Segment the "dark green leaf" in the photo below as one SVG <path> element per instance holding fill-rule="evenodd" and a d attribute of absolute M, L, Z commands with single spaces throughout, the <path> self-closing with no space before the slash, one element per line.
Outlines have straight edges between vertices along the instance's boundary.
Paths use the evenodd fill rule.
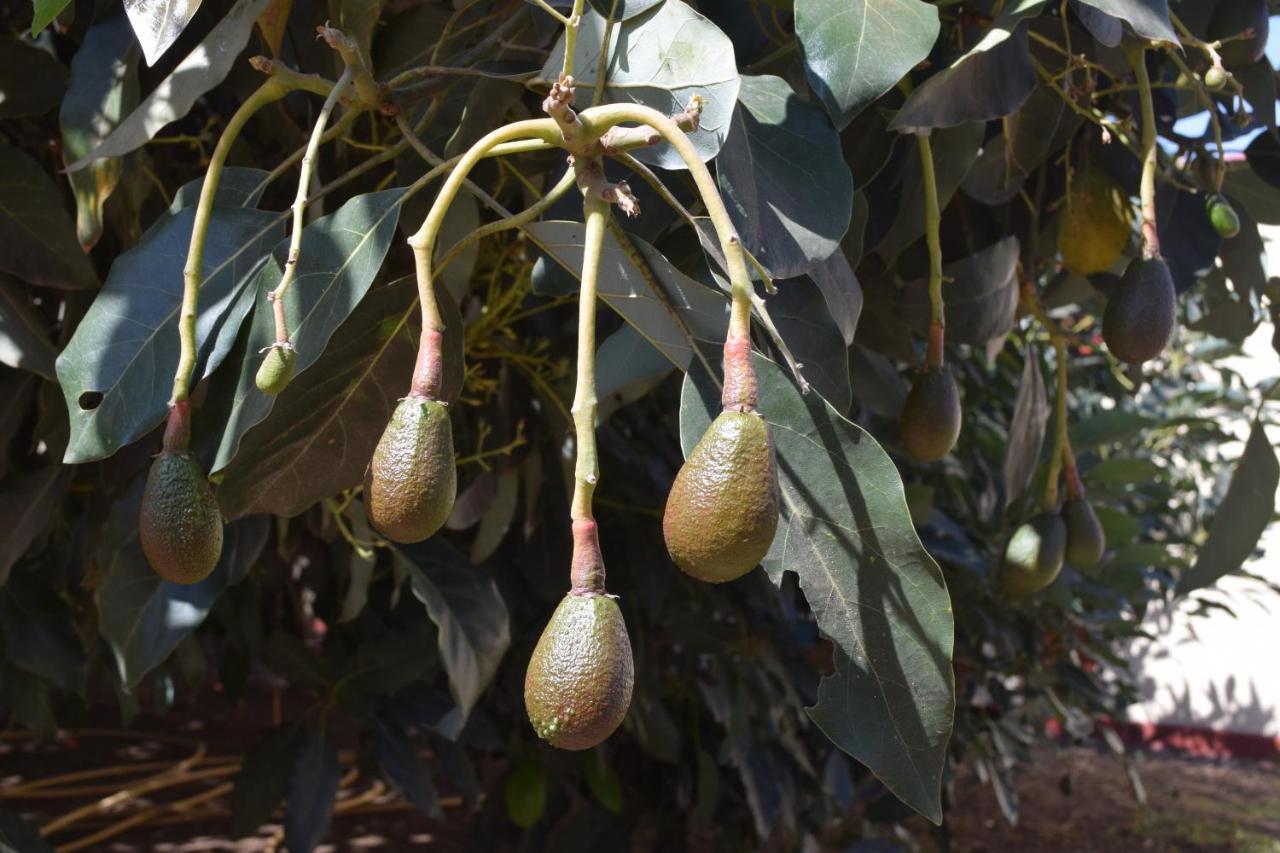
<path fill-rule="evenodd" d="M 0 707 L 5 707 L 13 719 L 30 730 L 43 740 L 49 741 L 56 737 L 58 728 L 51 701 L 49 684 L 38 677 L 0 659 Z"/>
<path fill-rule="evenodd" d="M 605 339 L 597 350 L 597 393 L 602 404 L 601 420 L 605 418 L 612 407 L 637 399 L 649 391 L 674 369 L 670 360 L 651 344 L 632 325 L 624 325 Z"/>
<path fill-rule="evenodd" d="M 273 813 L 280 802 L 289 792 L 291 771 L 297 762 L 299 752 L 303 744 L 303 730 L 296 724 L 291 723 L 271 729 L 257 744 L 247 750 L 235 779 L 230 799 L 232 812 L 231 831 L 232 838 L 243 838 L 256 832 L 260 826 L 270 821 Z"/>
<path fill-rule="evenodd" d="M 425 816 L 437 819 L 442 817 L 438 796 L 429 771 L 417 754 L 417 749 L 396 723 L 375 716 L 369 733 L 372 752 L 383 774 L 405 800 L 412 804 Z"/>
<path fill-rule="evenodd" d="M 1276 91 L 1275 70 L 1268 59 L 1264 58 L 1258 62 L 1245 68 L 1234 71 L 1234 75 L 1243 87 L 1244 97 L 1251 109 L 1255 119 L 1273 131 L 1276 126 Z"/>
<path fill-rule="evenodd" d="M 1024 366 L 1011 420 L 1004 458 L 1005 509 L 1015 504 L 1026 493 L 1034 478 L 1040 459 L 1049 411 L 1046 390 L 1039 355 L 1029 343 L 1024 353 Z"/>
<path fill-rule="evenodd" d="M 41 165 L 22 150 L 8 144 L 0 144 L 0 271 L 8 272 L 31 284 L 66 289 L 91 288 L 97 286 L 97 278 L 89 261 L 76 239 L 74 227 L 64 208 L 61 194 Z"/>
<path fill-rule="evenodd" d="M 340 780 L 336 743 L 326 730 L 318 727 L 308 730 L 294 766 L 289 788 L 284 823 L 286 845 L 290 853 L 311 853 L 329 831 Z"/>
<path fill-rule="evenodd" d="M 799 278 L 778 283 L 778 293 L 769 299 L 769 309 L 777 328 L 797 359 L 804 367 L 804 377 L 838 412 L 847 413 L 852 401 L 849 377 L 848 350 L 840 331 L 831 318 L 822 294 L 809 279 Z"/>
<path fill-rule="evenodd" d="M 1070 432 L 1070 438 L 1073 446 L 1078 450 L 1107 445 L 1123 441 L 1158 424 L 1158 420 L 1131 410 L 1114 409 L 1095 414 L 1072 425 Z"/>
<path fill-rule="evenodd" d="M 969 257 L 945 265 L 943 291 L 948 342 L 980 346 L 992 339 L 1008 333 L 1013 327 L 1018 303 L 1017 268 L 1020 246 L 1016 236 L 1010 235 Z M 899 298 L 899 314 L 916 332 L 923 333 L 928 330 L 930 313 L 927 280 L 919 278 L 901 291 Z"/>
<path fill-rule="evenodd" d="M 838 248 L 832 255 L 809 271 L 808 276 L 823 294 L 829 314 L 839 329 L 846 345 L 853 342 L 864 301 L 862 288 L 842 248 Z"/>
<path fill-rule="evenodd" d="M 67 88 L 67 70 L 52 53 L 13 37 L 0 36 L 0 118 L 9 118 L 44 115 L 58 104 Z"/>
<path fill-rule="evenodd" d="M 1235 168 L 1229 169 L 1224 182 L 1224 191 L 1234 200 L 1241 202 L 1248 211 L 1258 222 L 1271 225 L 1280 224 L 1280 189 L 1266 181 L 1252 168 L 1248 165 L 1237 164 Z"/>
<path fill-rule="evenodd" d="M 0 808 L 0 853 L 53 853 L 53 848 L 40 834 L 35 828 L 14 812 Z"/>
<path fill-rule="evenodd" d="M 1179 40 L 1170 21 L 1167 0 L 1078 0 L 1079 4 L 1091 7 L 1128 23 L 1135 33 L 1143 38 L 1177 44 Z"/>
<path fill-rule="evenodd" d="M 1089 469 L 1085 474 L 1086 483 L 1100 487 L 1119 485 L 1128 485 L 1158 481 L 1164 477 L 1164 469 L 1151 460 L 1144 458 L 1129 458 L 1116 456 L 1108 459 Z"/>
<path fill-rule="evenodd" d="M 75 630 L 75 619 L 66 602 L 47 584 L 33 580 L 28 573 L 21 573 L 0 589 L 0 635 L 3 639 L 4 653 L 10 662 L 65 690 L 84 695 L 87 664 L 85 651 Z"/>
<path fill-rule="evenodd" d="M 33 0 L 34 10 L 34 15 L 31 26 L 30 33 L 33 37 L 36 36 L 58 16 L 72 0 Z"/>
<path fill-rule="evenodd" d="M 70 470 L 56 465 L 51 465 L 8 485 L 0 495 L 0 518 L 5 519 L 6 534 L 0 541 L 0 587 L 4 584 L 12 568 L 32 544 L 48 527 L 55 515 L 54 511 L 60 502 L 70 479 Z"/>
<path fill-rule="evenodd" d="M 546 799 L 546 781 L 544 772 L 540 765 L 531 757 L 526 757 L 517 764 L 507 776 L 504 785 L 504 798 L 508 816 L 519 828 L 528 829 L 537 824 L 545 811 Z"/>
<path fill-rule="evenodd" d="M 15 280 L 0 274 L 0 362 L 14 368 L 32 371 L 51 381 L 55 381 L 55 360 L 57 355 L 44 320 L 31 303 L 25 287 Z"/>
<path fill-rule="evenodd" d="M 1090 34 L 1101 44 L 1107 47 L 1119 47 L 1123 34 L 1123 22 L 1109 14 L 1086 4 L 1087 0 L 1070 0 L 1070 7 Z"/>
<path fill-rule="evenodd" d="M 583 753 L 583 774 L 588 786 L 596 800 L 606 809 L 615 814 L 621 813 L 623 805 L 623 793 L 621 780 L 613 767 L 599 749 Z"/>

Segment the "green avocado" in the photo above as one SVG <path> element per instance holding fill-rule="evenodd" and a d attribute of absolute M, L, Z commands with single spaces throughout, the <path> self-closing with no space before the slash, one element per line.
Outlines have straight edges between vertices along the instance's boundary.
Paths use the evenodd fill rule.
<path fill-rule="evenodd" d="M 621 611 L 614 597 L 599 593 L 569 594 L 561 600 L 534 649 L 525 678 L 525 700 L 527 715 L 538 736 L 557 748 L 573 750 L 589 749 L 604 741 L 620 725 L 630 705 L 634 682 L 633 653 Z"/>
<path fill-rule="evenodd" d="M 1137 259 L 1131 262 L 1108 302 L 1103 319 L 1103 337 L 1111 353 L 1122 362 L 1141 363 L 1160 355 L 1170 342 L 1176 320 L 1176 295 L 1169 267 L 1161 257 L 1148 259 Z"/>
<path fill-rule="evenodd" d="M 1225 239 L 1229 239 L 1238 235 L 1241 229 L 1241 222 L 1238 214 L 1226 198 L 1218 194 L 1210 194 L 1206 201 L 1206 212 L 1216 232 Z"/>
<path fill-rule="evenodd" d="M 150 468 L 144 489 L 139 517 L 139 536 L 142 549 L 153 570 L 163 579 L 180 584 L 196 584 L 210 575 L 219 560 L 223 539 L 223 522 L 213 490 L 198 464 L 188 453 L 164 452 L 155 459 Z"/>
<path fill-rule="evenodd" d="M 279 394 L 287 385 L 291 379 L 295 368 L 296 354 L 292 347 L 272 346 L 268 350 L 255 376 L 255 385 L 263 392 L 273 396 Z"/>
<path fill-rule="evenodd" d="M 671 488 L 664 513 L 663 531 L 669 553 L 679 569 L 700 580 L 716 583 L 737 579 L 758 565 L 771 547 L 778 521 L 779 505 L 775 452 L 766 422 L 757 414 L 725 410 L 712 422 L 681 468 Z"/>
<path fill-rule="evenodd" d="M 899 427 L 902 444 L 911 456 L 922 462 L 936 462 L 945 457 L 955 445 L 962 426 L 962 412 L 958 387 L 950 371 L 944 367 L 920 373 L 913 382 L 900 416 Z"/>
<path fill-rule="evenodd" d="M 1227 74 L 1223 68 L 1216 66 L 1211 66 L 1203 73 L 1203 81 L 1206 87 L 1214 91 L 1218 91 L 1224 88 L 1227 82 Z"/>
<path fill-rule="evenodd" d="M 1062 514 L 1066 529 L 1066 559 L 1079 568 L 1085 570 L 1095 567 L 1101 560 L 1106 548 L 1106 536 L 1101 524 L 1089 502 L 1082 499 L 1070 499 L 1065 503 Z"/>
<path fill-rule="evenodd" d="M 1269 34 L 1269 13 L 1265 0 L 1219 0 L 1208 26 L 1208 40 L 1213 41 L 1234 37 L 1250 27 L 1255 32 L 1251 38 L 1226 42 L 1219 51 L 1224 66 L 1232 70 L 1239 70 L 1254 65 L 1263 57 Z"/>
<path fill-rule="evenodd" d="M 1125 192 L 1099 168 L 1081 169 L 1072 183 L 1067 203 L 1063 205 L 1058 222 L 1058 247 L 1065 266 L 1074 273 L 1085 276 L 1108 270 L 1120 257 L 1132 234 L 1132 210 Z"/>
<path fill-rule="evenodd" d="M 365 481 L 365 500 L 369 521 L 380 533 L 392 541 L 407 543 L 422 541 L 438 531 L 450 515 L 456 495 L 456 472 L 450 420 L 446 404 L 421 397 L 407 397 L 398 404 L 375 450 Z"/>
<path fill-rule="evenodd" d="M 1037 515 L 1017 529 L 1006 547 L 1001 576 L 1002 585 L 1007 594 L 1016 599 L 1029 597 L 1052 583 L 1062 568 L 1066 548 L 1067 528 L 1060 514 L 1046 512 Z"/>

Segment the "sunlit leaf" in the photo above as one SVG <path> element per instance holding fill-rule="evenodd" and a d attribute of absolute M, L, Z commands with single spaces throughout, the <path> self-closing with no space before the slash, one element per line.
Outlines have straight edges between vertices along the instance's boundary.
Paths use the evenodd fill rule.
<path fill-rule="evenodd" d="M 124 5 L 131 27 L 142 49 L 147 65 L 153 65 L 168 50 L 181 34 L 200 7 L 202 0 L 124 0 Z"/>

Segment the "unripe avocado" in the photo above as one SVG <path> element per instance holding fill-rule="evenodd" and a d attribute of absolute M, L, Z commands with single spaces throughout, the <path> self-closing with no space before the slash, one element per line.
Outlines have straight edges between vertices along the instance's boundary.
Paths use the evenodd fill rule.
<path fill-rule="evenodd" d="M 383 535 L 394 542 L 408 543 L 422 541 L 438 531 L 450 515 L 456 496 L 456 472 L 450 420 L 445 403 L 411 395 L 399 402 L 375 450 L 365 481 L 365 499 L 369 521 Z"/>
<path fill-rule="evenodd" d="M 1215 65 L 1210 67 L 1204 72 L 1203 79 L 1205 86 L 1214 91 L 1219 91 L 1227 84 L 1227 74 L 1223 68 Z"/>
<path fill-rule="evenodd" d="M 1002 567 L 1001 582 L 1006 593 L 1014 598 L 1024 598 L 1034 594 L 1051 584 L 1061 570 L 1065 554 L 1067 534 L 1066 525 L 1058 513 L 1045 512 L 1037 515 L 1017 529 L 1006 548 Z"/>
<path fill-rule="evenodd" d="M 266 394 L 277 395 L 286 387 L 293 375 L 296 359 L 296 354 L 292 347 L 282 346 L 272 346 L 268 350 L 255 376 L 256 386 Z"/>
<path fill-rule="evenodd" d="M 1216 232 L 1224 238 L 1229 239 L 1238 235 L 1241 228 L 1240 218 L 1234 208 L 1226 198 L 1219 194 L 1211 194 L 1206 201 L 1206 211 Z"/>
<path fill-rule="evenodd" d="M 1106 549 L 1106 539 L 1105 532 L 1090 503 L 1083 499 L 1070 499 L 1065 503 L 1062 514 L 1066 529 L 1066 559 L 1081 569 L 1091 569 L 1099 563 Z"/>
<path fill-rule="evenodd" d="M 139 536 L 142 549 L 153 570 L 163 579 L 180 584 L 196 584 L 210 575 L 219 560 L 223 539 L 223 524 L 218 505 L 210 484 L 193 457 L 186 453 L 165 451 L 154 460 L 148 474 L 143 494 L 139 518 Z"/>
<path fill-rule="evenodd" d="M 1165 261 L 1159 257 L 1132 261 L 1110 298 L 1103 317 L 1103 337 L 1111 353 L 1122 362 L 1141 363 L 1159 355 L 1170 342 L 1176 319 L 1176 295 L 1170 271 Z"/>
<path fill-rule="evenodd" d="M 589 749 L 604 741 L 620 725 L 630 705 L 634 681 L 633 653 L 621 611 L 614 597 L 598 593 L 576 594 L 571 592 L 561 601 L 544 630 L 532 654 L 525 681 L 525 700 L 528 717 L 539 737 L 559 748 L 573 750 Z"/>
<path fill-rule="evenodd" d="M 962 413 L 958 387 L 950 371 L 944 367 L 925 371 L 919 374 L 913 382 L 900 416 L 899 426 L 901 441 L 910 455 L 921 462 L 936 462 L 945 457 L 955 445 L 962 426 Z"/>
<path fill-rule="evenodd" d="M 1072 184 L 1067 201 L 1062 208 L 1058 223 L 1058 246 L 1065 266 L 1077 275 L 1089 275 L 1107 270 L 1118 260 L 1130 237 L 1132 228 L 1132 210 L 1124 191 L 1097 168 L 1080 171 Z"/>
<path fill-rule="evenodd" d="M 779 504 L 775 452 L 766 422 L 755 412 L 724 411 L 712 422 L 679 471 L 670 492 L 664 514 L 663 531 L 669 553 L 679 569 L 700 580 L 716 583 L 734 580 L 757 566 L 771 547 L 778 521 Z"/>
<path fill-rule="evenodd" d="M 1238 70 L 1251 66 L 1258 62 L 1264 54 L 1269 34 L 1269 13 L 1265 0 L 1220 0 L 1210 20 L 1208 27 L 1208 41 L 1214 41 L 1235 36 L 1251 27 L 1255 33 L 1251 38 L 1226 42 L 1219 50 L 1223 64 L 1229 69 Z"/>

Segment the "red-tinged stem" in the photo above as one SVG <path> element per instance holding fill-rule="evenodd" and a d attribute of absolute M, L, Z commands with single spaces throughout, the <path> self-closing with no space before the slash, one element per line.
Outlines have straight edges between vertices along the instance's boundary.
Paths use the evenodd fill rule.
<path fill-rule="evenodd" d="M 722 404 L 725 411 L 754 412 L 758 404 L 757 380 L 751 361 L 751 342 L 749 337 L 738 333 L 731 327 L 730 332 L 725 341 L 723 363 L 724 383 L 722 393 Z"/>
<path fill-rule="evenodd" d="M 167 453 L 176 453 L 185 452 L 189 445 L 191 430 L 191 413 L 189 400 L 184 399 L 171 406 L 165 428 L 163 440 L 163 450 Z"/>
<path fill-rule="evenodd" d="M 599 543 L 597 523 L 591 519 L 579 519 L 573 521 L 572 526 L 574 544 L 571 566 L 571 595 L 605 595 L 605 568 Z"/>

